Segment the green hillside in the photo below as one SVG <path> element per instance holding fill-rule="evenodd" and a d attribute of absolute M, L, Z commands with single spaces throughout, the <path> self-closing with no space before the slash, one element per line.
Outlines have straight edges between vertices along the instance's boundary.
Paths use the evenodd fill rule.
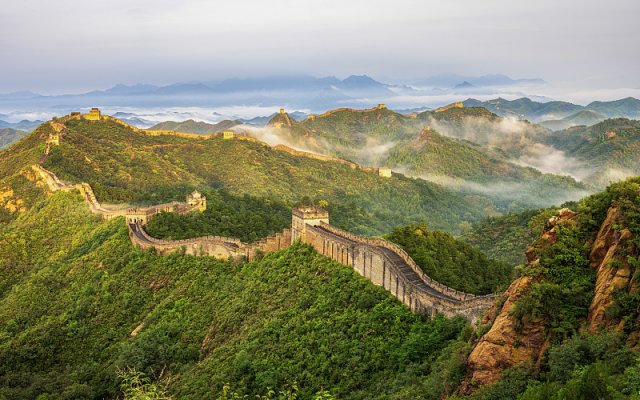
<path fill-rule="evenodd" d="M 3 149 L 16 142 L 21 138 L 27 135 L 27 132 L 10 128 L 0 128 L 0 149 Z"/>
<path fill-rule="evenodd" d="M 541 122 L 540 125 L 552 130 L 558 130 L 567 129 L 571 127 L 583 125 L 587 126 L 594 125 L 608 118 L 604 115 L 592 110 L 583 110 L 559 120 L 550 120 Z"/>
<path fill-rule="evenodd" d="M 28 166 L 40 160 L 51 125 L 46 124 L 0 154 L 1 185 L 23 199 L 26 208 L 11 215 L 0 226 L 0 399 L 98 399 L 123 397 L 129 380 L 141 373 L 151 383 L 136 389 L 163 392 L 165 398 L 224 399 L 225 385 L 240 396 L 268 395 L 269 390 L 295 392 L 299 399 L 310 399 L 321 392 L 324 399 L 453 399 L 467 372 L 469 350 L 489 326 L 472 327 L 462 320 L 414 315 L 382 288 L 301 244 L 245 264 L 177 254 L 165 256 L 133 249 L 122 217 L 107 222 L 92 213 L 76 191 L 47 194 L 33 183 Z M 229 233 L 249 239 L 260 238 L 284 226 L 291 202 L 321 199 L 329 201 L 333 221 L 346 227 L 387 233 L 400 223 L 427 220 L 429 227 L 405 224 L 387 236 L 409 251 L 426 271 L 448 282 L 482 293 L 505 284 L 511 268 L 434 229 L 436 224 L 462 220 L 458 213 L 482 214 L 470 200 L 430 184 L 396 175 L 389 179 L 343 165 L 289 155 L 248 140 L 215 138 L 209 140 L 147 135 L 112 121 L 91 122 L 69 121 L 60 145 L 53 147 L 45 166 L 71 182 L 86 181 L 95 187 L 101 201 L 141 203 L 183 198 L 186 189 L 201 188 L 210 199 L 211 210 L 197 216 L 173 219 L 161 214 L 154 228 L 167 236 L 188 237 L 216 225 L 210 233 Z M 535 243 L 540 262 L 518 272 L 535 278 L 530 290 L 519 300 L 512 316 L 523 325 L 533 323 L 549 335 L 546 355 L 536 367 L 526 364 L 506 371 L 496 384 L 479 389 L 470 399 L 511 399 L 586 398 L 594 392 L 599 398 L 630 399 L 640 389 L 637 347 L 640 329 L 638 288 L 631 284 L 615 293 L 609 313 L 615 332 L 580 333 L 594 293 L 595 273 L 588 265 L 593 240 L 611 207 L 616 207 L 620 216 L 610 228 L 613 239 L 628 229 L 626 246 L 611 266 L 629 268 L 628 282 L 636 282 L 640 228 L 639 178 L 615 185 L 578 203 L 576 224 L 563 225 L 550 247 Z M 534 212 L 487 222 L 477 243 L 507 260 L 521 241 L 536 235 L 548 214 Z"/>
<path fill-rule="evenodd" d="M 586 187 L 571 178 L 547 174 L 510 162 L 510 158 L 516 158 L 526 151 L 529 144 L 543 140 L 550 132 L 541 127 L 523 122 L 514 132 L 503 126 L 501 118 L 483 108 L 454 108 L 441 112 L 427 111 L 411 117 L 399 114 L 384 108 L 369 110 L 338 109 L 297 123 L 279 114 L 271 121 L 270 126 L 280 126 L 275 133 L 289 144 L 323 154 L 329 154 L 367 165 L 383 165 L 412 176 L 421 177 L 448 186 L 457 191 L 491 197 L 502 212 L 531 207 L 543 207 L 578 198 L 585 193 Z"/>
<path fill-rule="evenodd" d="M 538 122 L 563 119 L 568 118 L 582 111 L 590 111 L 602 115 L 606 118 L 640 118 L 640 100 L 631 97 L 612 101 L 594 101 L 586 106 L 560 101 L 539 102 L 526 98 L 521 98 L 513 100 L 508 100 L 501 98 L 486 101 L 482 101 L 474 99 L 468 99 L 463 102 L 466 107 L 483 107 L 496 114 L 502 116 L 506 116 Z"/>
<path fill-rule="evenodd" d="M 400 168 L 408 173 L 452 187 L 462 192 L 481 193 L 492 198 L 501 206 L 501 210 L 516 209 L 531 207 L 542 207 L 581 197 L 586 191 L 586 187 L 572 178 L 549 174 L 544 174 L 535 169 L 520 166 L 489 156 L 480 150 L 480 147 L 468 142 L 447 138 L 426 127 L 418 138 L 410 141 L 401 141 L 390 150 L 385 165 L 395 168 Z"/>
<path fill-rule="evenodd" d="M 132 368 L 148 376 L 177 398 L 218 399 L 226 382 L 237 392 L 250 395 L 295 384 L 302 399 L 324 389 L 338 398 L 369 399 L 403 398 L 407 394 L 440 396 L 450 374 L 457 377 L 459 364 L 445 365 L 436 359 L 457 353 L 456 339 L 465 326 L 464 320 L 439 318 L 433 321 L 412 314 L 389 294 L 347 268 L 318 255 L 311 248 L 300 245 L 266 256 L 263 260 L 239 265 L 210 258 L 175 255 L 167 257 L 133 250 L 122 217 L 106 223 L 90 213 L 78 194 L 58 192 L 5 227 L 0 227 L 0 399 L 44 399 L 117 398 L 122 380 L 117 373 Z"/>
<path fill-rule="evenodd" d="M 290 205 L 306 198 L 328 201 L 333 223 L 360 233 L 381 234 L 400 224 L 426 221 L 435 229 L 456 230 L 460 224 L 476 220 L 494 207 L 489 199 L 476 196 L 464 196 L 427 182 L 398 175 L 388 178 L 383 178 L 374 173 L 350 168 L 341 164 L 294 156 L 258 143 L 239 139 L 225 140 L 221 138 L 202 140 L 165 135 L 153 136 L 138 132 L 112 121 L 95 122 L 81 120 L 67 122 L 67 132 L 63 137 L 59 146 L 54 146 L 44 166 L 68 182 L 87 182 L 91 184 L 99 200 L 104 203 L 150 204 L 172 200 L 180 200 L 193 189 L 221 188 L 234 195 L 248 195 Z M 14 167 L 6 175 L 18 174 L 20 169 L 36 162 L 44 150 L 42 139 L 49 127 L 45 124 L 17 145 L 0 168 Z M 450 204 L 457 204 L 455 211 Z"/>
<path fill-rule="evenodd" d="M 178 132 L 182 132 L 204 134 L 214 133 L 226 130 L 241 124 L 241 121 L 231 120 L 224 120 L 214 124 L 207 123 L 202 121 L 195 121 L 192 119 L 180 122 L 170 121 L 161 122 L 153 126 L 148 130 L 170 130 Z"/>
<path fill-rule="evenodd" d="M 453 288 L 469 293 L 480 294 L 494 293 L 503 291 L 513 278 L 513 268 L 505 263 L 492 260 L 476 248 L 464 242 L 454 239 L 449 233 L 429 230 L 425 224 L 415 224 L 396 228 L 384 237 L 389 240 L 400 245 L 430 277 Z"/>
<path fill-rule="evenodd" d="M 483 107 L 496 114 L 503 116 L 534 121 L 539 121 L 563 118 L 573 114 L 583 109 L 583 106 L 561 101 L 539 102 L 526 98 L 521 98 L 513 100 L 508 100 L 501 98 L 491 100 L 481 101 L 472 98 L 463 102 L 466 107 Z"/>
<path fill-rule="evenodd" d="M 547 209 L 539 210 L 533 209 L 501 216 L 491 217 L 473 224 L 471 228 L 464 233 L 458 238 L 480 249 L 491 258 L 503 261 L 513 265 L 522 264 L 525 260 L 525 253 L 527 246 L 539 237 L 548 220 L 558 209 Z"/>
<path fill-rule="evenodd" d="M 386 108 L 378 108 L 369 110 L 338 109 L 298 122 L 286 115 L 278 114 L 267 125 L 272 127 L 282 125 L 275 133 L 291 145 L 319 153 L 330 155 L 349 160 L 364 165 L 380 165 L 383 161 L 386 150 L 397 140 L 414 136 L 419 132 L 419 122 L 412 118 L 397 113 Z"/>
<path fill-rule="evenodd" d="M 627 98 L 611 101 L 595 101 L 587 105 L 587 108 L 605 115 L 611 118 L 627 118 L 636 119 L 640 118 L 640 100 L 632 97 L 627 97 Z"/>
<path fill-rule="evenodd" d="M 584 163 L 585 181 L 592 182 L 602 188 L 613 180 L 618 180 L 628 176 L 640 175 L 640 121 L 624 119 L 610 119 L 589 127 L 576 127 L 557 132 L 547 139 L 548 143 L 563 151 L 568 155 Z"/>
<path fill-rule="evenodd" d="M 638 352 L 640 335 L 640 294 L 637 283 L 640 268 L 640 177 L 611 185 L 605 191 L 583 199 L 577 205 L 577 214 L 558 223 L 552 232 L 533 243 L 530 256 L 536 259 L 520 271 L 521 276 L 531 279 L 527 284 L 525 278 L 519 280 L 521 287 L 514 287 L 513 293 L 518 292 L 513 308 L 502 311 L 502 316 L 512 319 L 507 325 L 500 323 L 501 332 L 494 330 L 492 340 L 499 342 L 503 339 L 509 343 L 526 343 L 540 353 L 539 365 L 533 366 L 530 360 L 521 360 L 510 369 L 497 365 L 504 372 L 496 383 L 481 388 L 468 399 L 636 399 L 640 390 L 640 361 Z M 603 314 L 596 313 L 592 301 L 602 301 L 607 298 Z M 607 239 L 605 247 L 595 240 L 599 232 Z M 536 336 L 545 338 L 545 346 L 534 340 Z M 615 281 L 607 280 L 606 276 L 612 273 Z M 608 249 L 607 258 L 603 251 Z"/>

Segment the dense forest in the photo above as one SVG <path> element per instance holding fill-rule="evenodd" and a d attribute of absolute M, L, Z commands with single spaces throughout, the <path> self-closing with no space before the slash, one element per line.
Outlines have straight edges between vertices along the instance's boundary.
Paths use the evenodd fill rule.
<path fill-rule="evenodd" d="M 291 209 L 274 200 L 256 198 L 248 195 L 240 196 L 234 196 L 222 190 L 216 191 L 210 190 L 204 193 L 207 203 L 207 209 L 201 213 L 178 214 L 174 213 L 162 213 L 152 218 L 146 227 L 147 232 L 153 237 L 173 240 L 212 235 L 238 238 L 244 242 L 253 242 L 290 227 L 291 223 Z"/>
<path fill-rule="evenodd" d="M 167 393 L 184 398 L 217 398 L 227 382 L 234 392 L 242 394 L 264 393 L 296 385 L 302 399 L 324 390 L 339 398 L 405 398 L 415 392 L 437 398 L 445 390 L 451 390 L 448 375 L 459 377 L 461 364 L 448 358 L 465 350 L 465 344 L 456 340 L 473 334 L 463 320 L 415 316 L 385 291 L 345 267 L 320 256 L 308 246 L 297 245 L 254 262 L 242 264 L 219 261 L 212 258 L 175 255 L 166 257 L 132 249 L 122 218 L 105 223 L 89 213 L 78 194 L 58 192 L 3 229 L 0 244 L 0 360 L 0 398 L 15 399 L 52 398 L 113 398 L 123 389 L 132 369 L 162 386 Z"/>
<path fill-rule="evenodd" d="M 525 260 L 525 252 L 527 247 L 540 236 L 547 221 L 556 213 L 558 209 L 547 209 L 537 210 L 536 209 L 487 218 L 475 223 L 462 233 L 458 238 L 480 249 L 489 256 L 495 259 L 504 261 L 512 265 L 522 264 Z"/>

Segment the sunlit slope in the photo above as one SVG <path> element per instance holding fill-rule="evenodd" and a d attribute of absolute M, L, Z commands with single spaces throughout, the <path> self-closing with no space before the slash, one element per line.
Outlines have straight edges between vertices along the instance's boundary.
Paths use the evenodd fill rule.
<path fill-rule="evenodd" d="M 619 180 L 629 176 L 635 176 L 640 175 L 640 121 L 620 118 L 604 121 L 589 127 L 580 126 L 557 132 L 548 138 L 548 143 L 562 150 L 569 156 L 579 161 L 581 167 L 576 168 L 576 174 L 584 175 L 584 180 L 592 183 L 598 186 L 603 187 L 611 181 Z"/>
<path fill-rule="evenodd" d="M 318 200 L 328 200 L 335 224 L 361 232 L 382 233 L 400 224 L 426 220 L 432 227 L 451 230 L 464 221 L 476 220 L 492 207 L 490 201 L 479 197 L 466 198 L 434 184 L 397 175 L 390 178 L 379 177 L 376 173 L 357 170 L 341 164 L 294 156 L 271 148 L 263 144 L 245 140 L 214 138 L 203 140 L 171 136 L 151 136 L 111 121 L 94 122 L 79 120 L 67 122 L 67 130 L 59 146 L 55 146 L 44 166 L 70 182 L 86 181 L 92 185 L 99 200 L 106 203 L 150 203 L 182 198 L 186 192 L 195 188 L 223 188 L 233 194 L 246 194 L 294 203 L 306 197 Z"/>

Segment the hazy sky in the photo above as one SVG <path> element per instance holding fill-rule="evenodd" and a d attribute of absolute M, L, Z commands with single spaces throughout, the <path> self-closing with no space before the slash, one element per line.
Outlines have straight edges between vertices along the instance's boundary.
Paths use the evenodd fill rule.
<path fill-rule="evenodd" d="M 231 77 L 274 75 L 292 73 L 345 76 L 365 73 L 379 79 L 400 81 L 443 73 L 471 74 L 504 73 L 514 77 L 539 77 L 556 84 L 577 87 L 640 87 L 640 0 L 543 0 L 529 1 L 505 0 L 388 0 L 313 0 L 231 0 L 227 1 L 197 0 L 4 0 L 0 10 L 0 92 L 27 89 L 48 93 L 66 92 L 109 87 L 117 83 L 131 84 L 139 82 L 161 84 L 190 81 L 208 81 Z"/>

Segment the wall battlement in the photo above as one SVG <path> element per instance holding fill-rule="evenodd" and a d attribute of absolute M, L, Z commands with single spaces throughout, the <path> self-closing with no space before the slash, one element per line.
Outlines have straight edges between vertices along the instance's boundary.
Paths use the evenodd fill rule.
<path fill-rule="evenodd" d="M 450 109 L 457 108 L 464 108 L 464 104 L 461 102 L 456 102 L 439 108 L 434 111 L 434 112 L 438 113 L 446 111 Z"/>

